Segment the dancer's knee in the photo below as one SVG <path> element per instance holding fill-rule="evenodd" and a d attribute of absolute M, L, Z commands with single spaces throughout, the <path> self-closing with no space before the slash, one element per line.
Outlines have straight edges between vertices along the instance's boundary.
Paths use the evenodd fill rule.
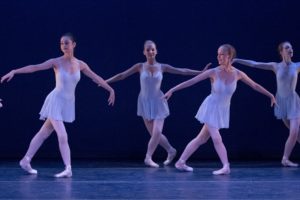
<path fill-rule="evenodd" d="M 161 130 L 157 128 L 153 128 L 152 135 L 152 137 L 161 137 L 162 133 L 162 131 Z"/>
<path fill-rule="evenodd" d="M 68 142 L 68 138 L 67 134 L 62 134 L 58 135 L 58 138 L 59 144 L 67 144 Z"/>
<path fill-rule="evenodd" d="M 195 138 L 196 143 L 200 145 L 206 143 L 208 140 L 210 138 L 203 135 L 199 135 L 199 136 Z"/>
<path fill-rule="evenodd" d="M 296 126 L 291 127 L 289 133 L 289 135 L 293 137 L 297 137 L 299 132 L 299 128 L 297 124 Z"/>
<path fill-rule="evenodd" d="M 298 137 L 298 132 L 294 131 L 291 130 L 289 135 L 289 139 L 293 141 L 296 141 Z"/>
<path fill-rule="evenodd" d="M 53 130 L 41 130 L 36 134 L 36 138 L 37 137 L 42 140 L 45 140 L 51 135 L 52 131 Z"/>
<path fill-rule="evenodd" d="M 212 138 L 214 145 L 218 145 L 223 144 L 222 137 L 219 135 L 215 136 L 212 136 Z"/>

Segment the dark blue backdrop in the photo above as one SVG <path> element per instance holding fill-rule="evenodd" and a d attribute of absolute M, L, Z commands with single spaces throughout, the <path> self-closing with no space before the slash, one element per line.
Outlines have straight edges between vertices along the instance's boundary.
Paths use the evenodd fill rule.
<path fill-rule="evenodd" d="M 300 60 L 299 54 L 300 42 L 299 38 L 300 30 L 299 1 L 275 0 L 264 1 L 258 0 L 229 0 L 223 1 L 203 0 L 170 1 L 154 0 L 150 1 L 136 0 L 117 0 L 101 1 L 95 0 L 57 1 L 19 1 L 5 0 L 0 2 L 0 45 L 0 76 L 12 69 L 29 64 L 41 63 L 47 59 L 61 55 L 59 48 L 59 37 L 66 32 L 73 32 L 77 38 L 76 56 L 88 63 L 93 70 L 105 79 L 130 67 L 135 63 L 144 61 L 143 51 L 143 42 L 148 39 L 154 40 L 158 47 L 158 61 L 178 67 L 190 67 L 199 68 L 210 61 L 216 66 L 216 50 L 222 43 L 231 43 L 236 47 L 239 57 L 265 61 L 280 61 L 276 49 L 278 43 L 284 40 L 290 40 L 294 46 L 295 54 L 294 60 Z M 125 80 L 112 84 L 116 92 L 116 104 L 112 108 L 107 106 L 108 93 L 83 76 L 76 92 L 76 121 L 72 124 L 67 124 L 67 128 L 73 157 L 96 158 L 143 158 L 149 138 L 141 118 L 136 116 L 136 103 L 139 90 L 139 80 L 137 74 Z M 281 157 L 288 131 L 281 121 L 275 119 L 268 99 L 240 82 L 232 100 L 230 130 L 221 130 L 230 159 L 276 159 Z M 16 76 L 11 82 L 0 85 L 0 95 L 5 106 L 0 112 L 0 157 L 21 157 L 25 152 L 33 135 L 38 131 L 43 122 L 39 120 L 39 111 L 46 96 L 54 88 L 54 72 L 50 70 L 32 74 Z M 197 135 L 201 126 L 194 117 L 201 103 L 210 91 L 210 82 L 206 80 L 190 88 L 177 93 L 169 101 L 171 115 L 166 119 L 164 131 L 170 141 L 181 153 L 187 142 Z M 276 92 L 275 77 L 272 72 L 253 69 L 238 65 L 234 65 L 272 92 Z M 39 157 L 57 157 L 59 155 L 55 134 L 45 144 L 38 153 Z M 216 159 L 217 157 L 210 141 L 196 152 L 192 158 Z M 162 89 L 165 91 L 176 84 L 189 78 L 165 74 Z M 293 157 L 300 158 L 298 145 L 293 153 Z M 160 147 L 155 156 L 166 156 Z"/>

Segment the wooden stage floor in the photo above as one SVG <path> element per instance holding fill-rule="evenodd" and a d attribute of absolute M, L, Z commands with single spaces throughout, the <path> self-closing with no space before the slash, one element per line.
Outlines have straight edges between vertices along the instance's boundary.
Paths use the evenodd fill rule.
<path fill-rule="evenodd" d="M 0 199 L 112 199 L 220 199 L 276 199 L 280 200 L 289 199 L 300 199 L 300 168 L 289 168 L 281 167 L 280 162 L 235 162 L 231 163 L 231 175 L 219 176 L 212 175 L 212 171 L 220 167 L 220 162 L 191 162 L 188 164 L 194 167 L 194 172 L 181 172 L 175 169 L 173 165 L 156 169 L 145 167 L 142 161 L 101 161 L 77 160 L 73 161 L 73 178 L 54 178 L 53 174 L 61 171 L 63 166 L 61 160 L 41 160 L 33 162 L 33 167 L 38 169 L 38 175 L 28 175 L 19 168 L 17 160 L 0 160 Z"/>

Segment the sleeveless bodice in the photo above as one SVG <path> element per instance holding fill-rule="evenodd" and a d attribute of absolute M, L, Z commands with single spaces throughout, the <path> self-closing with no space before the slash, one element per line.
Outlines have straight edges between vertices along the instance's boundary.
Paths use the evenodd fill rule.
<path fill-rule="evenodd" d="M 298 68 L 293 62 L 291 65 L 287 66 L 278 65 L 275 71 L 276 75 L 277 87 L 277 94 L 283 97 L 288 96 L 295 92 L 296 88 L 297 81 L 298 75 Z"/>
<path fill-rule="evenodd" d="M 48 95 L 46 98 L 42 108 L 40 112 L 40 119 L 44 120 L 48 118 L 61 121 L 68 122 L 73 122 L 75 119 L 75 92 L 76 86 L 80 79 L 80 69 L 73 73 L 66 71 L 62 66 L 55 69 L 54 68 L 55 74 L 56 86 Z"/>
<path fill-rule="evenodd" d="M 154 72 L 150 72 L 150 71 L 146 69 L 145 65 L 143 63 L 142 68 L 140 74 L 140 81 L 141 91 L 141 95 L 148 98 L 156 97 L 156 96 L 161 94 L 161 90 L 160 89 L 163 76 L 161 69 L 161 65 L 154 67 L 156 68 Z"/>
<path fill-rule="evenodd" d="M 140 93 L 138 99 L 138 104 L 137 115 L 149 120 L 156 119 L 162 119 L 166 118 L 169 114 L 169 110 L 167 102 L 163 97 L 163 93 L 160 88 L 161 88 L 162 79 L 163 79 L 162 65 L 160 64 L 154 65 L 156 66 L 150 66 L 154 68 L 153 72 L 146 68 L 145 64 L 142 64 L 141 70 L 140 73 Z"/>

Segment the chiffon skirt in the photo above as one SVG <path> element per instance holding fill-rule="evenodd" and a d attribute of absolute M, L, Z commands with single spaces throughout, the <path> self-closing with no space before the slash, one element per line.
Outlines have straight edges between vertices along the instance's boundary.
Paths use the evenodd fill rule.
<path fill-rule="evenodd" d="M 48 118 L 56 120 L 58 120 L 66 122 L 73 122 L 75 119 L 75 99 L 74 95 L 70 96 L 63 95 L 65 94 L 54 89 L 46 98 L 40 112 L 40 120 L 44 120 Z"/>
<path fill-rule="evenodd" d="M 229 102 L 223 101 L 223 102 L 215 98 L 211 95 L 209 95 L 203 102 L 200 107 L 195 117 L 198 120 L 202 123 L 208 124 L 208 125 L 219 129 L 222 128 L 229 128 L 230 107 L 230 100 Z"/>
<path fill-rule="evenodd" d="M 300 118 L 300 99 L 297 93 L 295 92 L 294 91 L 291 95 L 283 97 L 277 94 L 276 95 L 277 106 L 275 106 L 274 111 L 274 113 L 278 120 L 279 119 L 291 119 Z"/>
<path fill-rule="evenodd" d="M 138 98 L 137 113 L 137 115 L 142 117 L 148 120 L 159 119 L 164 119 L 170 114 L 168 104 L 166 100 L 161 97 L 163 97 L 163 93 L 161 92 L 160 94 L 155 97 L 146 97 L 140 94 Z"/>

